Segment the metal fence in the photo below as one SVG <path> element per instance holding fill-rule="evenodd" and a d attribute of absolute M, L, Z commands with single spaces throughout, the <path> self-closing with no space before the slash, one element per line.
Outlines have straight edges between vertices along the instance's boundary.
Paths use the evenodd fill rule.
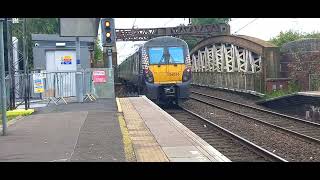
<path fill-rule="evenodd" d="M 217 88 L 228 89 L 232 90 L 245 92 L 255 94 L 260 94 L 264 93 L 263 83 L 263 79 L 262 79 L 260 74 L 254 73 L 250 73 L 226 72 L 193 72 L 192 75 L 192 79 L 193 77 L 192 83 L 196 85 L 212 87 Z"/>
<path fill-rule="evenodd" d="M 22 73 L 17 73 L 14 75 L 15 81 L 15 87 L 10 89 L 10 78 L 6 77 L 7 99 L 8 106 L 10 102 L 10 91 L 15 91 L 15 98 L 16 106 L 22 105 L 25 101 L 25 97 L 27 97 L 29 102 L 37 100 L 48 100 L 48 103 L 52 102 L 56 104 L 58 101 L 62 100 L 63 103 L 67 103 L 67 101 L 74 101 L 77 94 L 77 81 L 76 76 L 80 75 L 81 79 L 81 83 L 83 88 L 83 94 L 84 100 L 93 100 L 97 98 L 114 98 L 114 80 L 113 69 L 107 68 L 92 68 L 81 71 L 61 71 L 57 72 L 37 71 L 33 71 L 26 75 Z M 94 77 L 93 72 L 102 70 L 105 74 L 103 82 L 94 82 Z"/>

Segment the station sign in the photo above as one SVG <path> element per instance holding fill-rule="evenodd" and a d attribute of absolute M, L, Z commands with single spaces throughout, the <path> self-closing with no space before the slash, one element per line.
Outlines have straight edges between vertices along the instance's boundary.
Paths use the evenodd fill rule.
<path fill-rule="evenodd" d="M 72 64 L 72 56 L 63 56 L 61 62 L 61 64 Z"/>
<path fill-rule="evenodd" d="M 107 81 L 107 77 L 105 71 L 103 70 L 95 70 L 97 71 L 93 71 L 93 82 L 96 83 L 105 83 Z"/>
<path fill-rule="evenodd" d="M 44 88 L 43 75 L 40 73 L 36 73 L 34 74 L 33 75 L 34 91 L 34 93 L 42 93 L 44 92 Z"/>

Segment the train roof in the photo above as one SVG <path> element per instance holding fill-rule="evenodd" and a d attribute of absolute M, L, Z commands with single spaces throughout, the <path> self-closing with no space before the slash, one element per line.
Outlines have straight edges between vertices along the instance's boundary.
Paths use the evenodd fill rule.
<path fill-rule="evenodd" d="M 128 58 L 135 54 L 137 51 L 141 50 L 142 47 L 146 47 L 151 46 L 160 45 L 164 46 L 177 45 L 177 44 L 185 46 L 188 48 L 188 44 L 182 39 L 170 36 L 163 36 L 159 37 L 153 38 L 146 42 L 142 44 L 140 44 L 138 48 L 124 60 L 118 65 L 120 65 L 126 61 L 128 60 Z"/>
<path fill-rule="evenodd" d="M 162 37 L 158 37 L 151 39 L 144 44 L 144 46 L 159 45 L 175 45 L 178 43 L 179 44 L 187 46 L 187 43 L 183 40 L 179 38 L 168 36 L 160 36 Z"/>

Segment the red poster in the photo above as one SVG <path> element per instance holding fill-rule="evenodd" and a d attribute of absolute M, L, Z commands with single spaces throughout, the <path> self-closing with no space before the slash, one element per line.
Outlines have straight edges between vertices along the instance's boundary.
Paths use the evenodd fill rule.
<path fill-rule="evenodd" d="M 104 70 L 99 70 L 97 71 L 93 71 L 93 79 L 94 83 L 101 83 L 106 82 L 107 79 L 106 74 Z"/>

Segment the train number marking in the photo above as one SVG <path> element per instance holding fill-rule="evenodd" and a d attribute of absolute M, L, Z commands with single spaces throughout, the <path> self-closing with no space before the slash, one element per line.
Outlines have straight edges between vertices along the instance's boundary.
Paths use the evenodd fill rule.
<path fill-rule="evenodd" d="M 170 76 L 179 76 L 181 74 L 177 72 L 168 72 L 167 75 Z"/>

